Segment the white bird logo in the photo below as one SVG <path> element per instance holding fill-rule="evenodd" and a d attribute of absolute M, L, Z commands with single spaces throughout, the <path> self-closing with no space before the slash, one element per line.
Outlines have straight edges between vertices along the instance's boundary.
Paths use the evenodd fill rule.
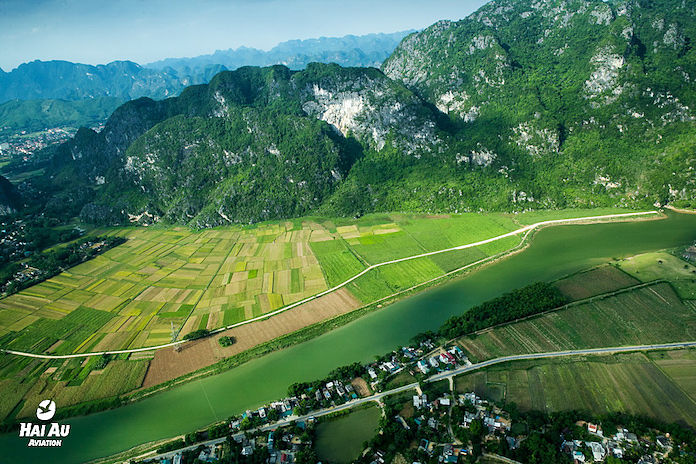
<path fill-rule="evenodd" d="M 37 418 L 40 420 L 46 421 L 51 419 L 54 417 L 56 410 L 56 403 L 52 400 L 44 400 L 40 402 L 36 412 Z"/>

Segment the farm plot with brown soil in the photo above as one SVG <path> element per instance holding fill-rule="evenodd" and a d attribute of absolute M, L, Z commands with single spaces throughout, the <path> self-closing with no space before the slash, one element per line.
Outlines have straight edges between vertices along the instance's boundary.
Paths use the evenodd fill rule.
<path fill-rule="evenodd" d="M 220 360 L 240 353 L 261 344 L 319 322 L 325 321 L 350 312 L 360 307 L 361 303 L 346 289 L 341 289 L 330 294 L 323 296 L 265 320 L 248 324 L 225 331 L 208 338 L 184 344 L 181 351 L 176 352 L 171 348 L 156 350 L 143 384 L 144 387 L 150 387 L 176 378 L 212 364 Z M 222 347 L 217 340 L 223 336 L 231 336 L 236 338 L 236 343 L 229 347 Z"/>

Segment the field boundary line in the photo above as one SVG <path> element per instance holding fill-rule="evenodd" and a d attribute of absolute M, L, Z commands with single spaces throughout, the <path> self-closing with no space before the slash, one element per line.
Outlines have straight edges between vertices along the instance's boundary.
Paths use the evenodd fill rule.
<path fill-rule="evenodd" d="M 374 269 L 393 264 L 454 251 L 462 250 L 487 244 L 524 233 L 526 237 L 532 231 L 541 227 L 588 221 L 594 221 L 608 219 L 618 219 L 658 214 L 658 211 L 652 211 L 636 212 L 584 217 L 551 220 L 543 221 L 522 227 L 516 230 L 476 242 L 449 248 L 396 259 L 371 265 L 347 280 L 319 293 L 298 301 L 274 311 L 251 319 L 210 331 L 209 335 L 211 335 L 244 325 L 263 320 L 274 316 L 338 290 L 351 283 Z M 174 346 L 195 340 L 182 340 L 156 346 L 121 350 L 84 353 L 65 355 L 46 355 L 6 349 L 1 349 L 4 353 L 22 356 L 45 359 L 67 359 L 71 358 L 130 353 L 155 350 Z M 451 272 L 463 270 L 465 267 Z M 480 262 L 470 264 L 472 266 Z"/>

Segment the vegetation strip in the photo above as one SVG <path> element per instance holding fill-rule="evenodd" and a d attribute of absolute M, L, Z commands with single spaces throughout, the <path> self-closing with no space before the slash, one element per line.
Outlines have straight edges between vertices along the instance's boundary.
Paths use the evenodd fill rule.
<path fill-rule="evenodd" d="M 335 291 L 354 281 L 368 272 L 379 267 L 406 261 L 474 247 L 487 244 L 523 233 L 527 233 L 539 227 L 567 223 L 631 217 L 659 214 L 656 210 L 643 212 L 626 213 L 597 216 L 542 221 L 495 237 L 463 245 L 392 260 L 372 265 L 345 281 L 324 291 L 286 306 L 280 309 L 248 320 L 210 331 L 209 335 L 268 318 Z M 64 359 L 104 355 L 132 353 L 156 350 L 182 344 L 189 340 L 182 340 L 156 346 L 121 350 L 84 353 L 64 355 L 46 355 L 13 350 L 3 349 L 2 352 L 14 355 L 46 359 Z"/>

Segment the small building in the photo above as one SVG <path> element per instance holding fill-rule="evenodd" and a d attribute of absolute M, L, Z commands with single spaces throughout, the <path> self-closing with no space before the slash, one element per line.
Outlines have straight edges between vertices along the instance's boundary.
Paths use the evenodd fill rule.
<path fill-rule="evenodd" d="M 423 360 L 419 360 L 417 364 L 417 368 L 424 374 L 427 374 L 429 371 L 429 367 L 427 362 Z"/>
<path fill-rule="evenodd" d="M 613 441 L 609 441 L 607 444 L 608 452 L 616 458 L 621 459 L 623 459 L 624 452 L 623 450 L 619 445 L 619 444 Z"/>
<path fill-rule="evenodd" d="M 427 396 L 428 395 L 424 394 L 419 396 L 414 394 L 413 399 L 413 404 L 416 409 L 418 409 L 423 408 L 428 406 L 428 401 Z"/>
<path fill-rule="evenodd" d="M 656 437 L 656 443 L 659 447 L 663 448 L 667 448 L 671 447 L 671 443 L 670 439 L 666 437 L 661 435 L 661 436 Z"/>
<path fill-rule="evenodd" d="M 606 451 L 602 444 L 597 442 L 587 442 L 586 445 L 589 446 L 592 452 L 594 461 L 596 462 L 600 462 L 604 460 L 606 456 Z"/>

